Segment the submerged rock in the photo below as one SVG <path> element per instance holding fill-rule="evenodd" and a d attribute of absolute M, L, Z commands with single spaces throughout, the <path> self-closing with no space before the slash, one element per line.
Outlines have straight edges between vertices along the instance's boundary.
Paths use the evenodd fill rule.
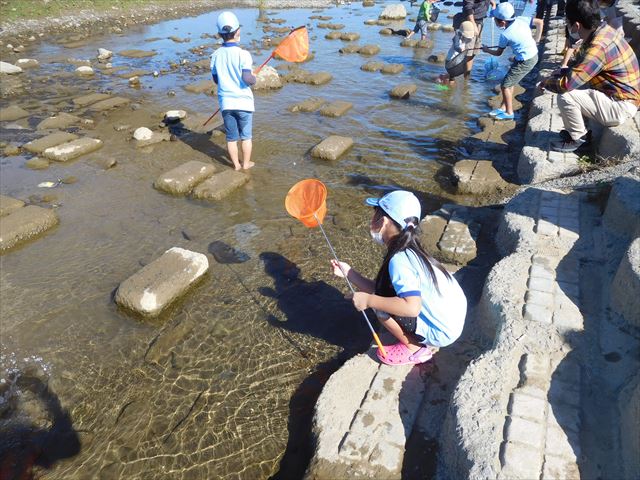
<path fill-rule="evenodd" d="M 43 170 L 48 168 L 50 164 L 50 162 L 46 159 L 45 159 L 38 157 L 34 157 L 25 162 L 25 166 L 33 170 Z"/>
<path fill-rule="evenodd" d="M 23 201 L 12 198 L 4 195 L 0 195 L 0 217 L 6 216 L 16 210 L 23 207 L 25 205 Z"/>
<path fill-rule="evenodd" d="M 335 135 L 331 135 L 315 146 L 311 151 L 311 155 L 316 158 L 335 161 L 353 146 L 353 141 L 350 137 L 346 137 Z"/>
<path fill-rule="evenodd" d="M 384 65 L 384 63 L 380 61 L 369 61 L 361 66 L 361 70 L 369 72 L 375 72 L 380 70 Z"/>
<path fill-rule="evenodd" d="M 290 112 L 310 112 L 318 110 L 325 102 L 325 100 L 321 98 L 313 97 L 308 99 L 290 106 L 289 109 Z"/>
<path fill-rule="evenodd" d="M 148 51 L 136 49 L 127 49 L 129 50 L 124 50 L 118 53 L 122 56 L 130 58 L 139 58 L 150 57 L 156 55 L 156 52 L 152 51 Z"/>
<path fill-rule="evenodd" d="M 248 182 L 249 176 L 241 172 L 233 170 L 226 170 L 213 176 L 196 186 L 192 192 L 193 198 L 218 201 L 224 198 L 241 186 Z"/>
<path fill-rule="evenodd" d="M 9 74 L 9 75 L 21 73 L 23 70 L 19 67 L 3 61 L 0 61 L 0 74 Z"/>
<path fill-rule="evenodd" d="M 18 59 L 16 62 L 16 66 L 17 66 L 23 69 L 28 69 L 39 68 L 40 65 L 38 61 L 39 60 L 33 59 L 21 58 L 23 59 Z"/>
<path fill-rule="evenodd" d="M 403 99 L 407 99 L 413 94 L 417 91 L 417 84 L 402 84 L 395 87 L 391 90 L 390 95 L 392 98 Z"/>
<path fill-rule="evenodd" d="M 399 73 L 403 71 L 404 67 L 402 64 L 390 63 L 391 64 L 387 64 L 383 65 L 380 71 L 385 74 L 395 74 Z"/>
<path fill-rule="evenodd" d="M 184 294 L 199 279 L 209 270 L 209 263 L 207 257 L 203 254 L 176 247 L 172 247 L 161 256 L 121 283 L 115 295 L 115 300 L 117 304 L 144 316 L 153 317 L 158 315 L 169 305 Z"/>
<path fill-rule="evenodd" d="M 360 34 L 353 32 L 344 32 L 340 34 L 339 38 L 344 41 L 355 41 L 360 39 Z"/>
<path fill-rule="evenodd" d="M 188 194 L 195 186 L 211 176 L 215 173 L 216 169 L 214 165 L 198 161 L 189 161 L 161 175 L 154 183 L 154 188 L 164 191 L 168 193 L 181 195 Z"/>
<path fill-rule="evenodd" d="M 22 148 L 27 151 L 32 153 L 39 154 L 49 148 L 69 142 L 78 138 L 78 136 L 74 134 L 66 132 L 55 132 L 26 143 Z"/>
<path fill-rule="evenodd" d="M 336 31 L 331 31 L 325 35 L 325 39 L 332 40 L 340 39 L 342 35 L 342 32 Z"/>
<path fill-rule="evenodd" d="M 95 103 L 90 106 L 90 110 L 100 111 L 104 111 L 109 110 L 120 107 L 126 105 L 130 103 L 130 99 L 122 97 L 112 97 L 114 98 L 109 98 Z"/>
<path fill-rule="evenodd" d="M 349 110 L 354 106 L 351 102 L 343 101 L 335 101 L 331 103 L 324 105 L 320 110 L 320 114 L 324 116 L 331 117 L 339 117 L 345 114 Z"/>
<path fill-rule="evenodd" d="M 380 51 L 380 47 L 377 45 L 369 44 L 363 46 L 358 49 L 358 53 L 362 55 L 368 55 L 366 56 L 374 55 L 378 54 Z"/>
<path fill-rule="evenodd" d="M 251 258 L 247 253 L 240 251 L 221 241 L 214 241 L 209 244 L 208 250 L 214 257 L 217 262 L 222 264 L 243 263 L 249 260 Z"/>
<path fill-rule="evenodd" d="M 29 116 L 28 112 L 17 105 L 11 105 L 5 108 L 0 108 L 0 121 L 4 122 L 7 121 L 13 121 Z"/>
<path fill-rule="evenodd" d="M 111 98 L 111 96 L 107 94 L 101 93 L 93 93 L 89 94 L 79 97 L 73 99 L 73 104 L 79 107 L 83 107 L 106 99 Z"/>
<path fill-rule="evenodd" d="M 83 119 L 77 116 L 73 115 L 63 112 L 62 112 L 57 115 L 45 119 L 38 124 L 37 127 L 38 130 L 55 129 L 64 129 L 69 127 L 73 125 L 77 125 L 83 123 Z"/>
<path fill-rule="evenodd" d="M 0 223 L 0 252 L 4 252 L 10 249 L 36 237 L 54 226 L 58 223 L 58 218 L 53 210 L 47 209 L 32 205 L 16 209 L 4 217 Z"/>
<path fill-rule="evenodd" d="M 427 60 L 428 62 L 433 63 L 440 64 L 444 64 L 445 60 L 445 55 L 441 53 L 439 54 L 430 55 Z"/>

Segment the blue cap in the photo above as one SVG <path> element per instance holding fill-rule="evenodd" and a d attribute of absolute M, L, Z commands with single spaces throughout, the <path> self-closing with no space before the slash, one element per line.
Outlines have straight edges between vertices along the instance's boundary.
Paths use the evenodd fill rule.
<path fill-rule="evenodd" d="M 217 21 L 217 25 L 218 33 L 223 34 L 227 34 L 235 32 L 240 26 L 238 19 L 234 13 L 229 11 L 224 11 L 218 16 Z"/>
<path fill-rule="evenodd" d="M 406 191 L 398 190 L 388 193 L 379 199 L 375 198 L 370 198 L 366 199 L 365 203 L 370 206 L 378 206 L 390 217 L 404 229 L 407 227 L 406 218 L 416 217 L 419 221 L 421 217 L 421 207 L 419 201 L 415 195 Z"/>

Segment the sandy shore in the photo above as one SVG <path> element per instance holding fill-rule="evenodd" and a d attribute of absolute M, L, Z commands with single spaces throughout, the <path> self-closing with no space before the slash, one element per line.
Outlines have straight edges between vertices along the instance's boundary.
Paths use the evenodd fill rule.
<path fill-rule="evenodd" d="M 255 0 L 195 0 L 179 5 L 160 0 L 151 0 L 146 5 L 138 7 L 134 10 L 115 7 L 105 11 L 82 10 L 69 15 L 57 17 L 4 21 L 0 23 L 0 41 L 12 43 L 28 41 L 32 42 L 47 35 L 72 32 L 77 35 L 86 36 L 107 32 L 120 33 L 123 29 L 133 25 L 154 23 L 166 19 L 197 15 L 207 11 L 222 8 L 257 8 L 259 3 L 266 9 L 289 8 L 320 8 L 335 5 L 336 1 L 324 0 L 268 0 L 260 2 Z"/>

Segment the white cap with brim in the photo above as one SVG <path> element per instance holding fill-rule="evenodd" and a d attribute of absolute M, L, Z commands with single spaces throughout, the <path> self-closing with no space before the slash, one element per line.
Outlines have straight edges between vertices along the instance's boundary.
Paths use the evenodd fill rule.
<path fill-rule="evenodd" d="M 380 198 L 369 198 L 364 201 L 368 206 L 379 206 L 384 212 L 404 229 L 405 229 L 408 223 L 404 220 L 415 216 L 419 221 L 421 217 L 421 209 L 420 202 L 414 194 L 406 191 L 398 190 L 389 193 Z"/>
<path fill-rule="evenodd" d="M 510 21 L 514 20 L 515 12 L 513 5 L 507 2 L 502 2 L 504 3 L 499 3 L 497 7 L 491 11 L 491 16 L 498 19 L 506 21 Z"/>
<path fill-rule="evenodd" d="M 227 34 L 235 32 L 240 26 L 238 19 L 234 13 L 229 11 L 224 11 L 218 16 L 217 21 L 217 28 L 219 34 Z"/>

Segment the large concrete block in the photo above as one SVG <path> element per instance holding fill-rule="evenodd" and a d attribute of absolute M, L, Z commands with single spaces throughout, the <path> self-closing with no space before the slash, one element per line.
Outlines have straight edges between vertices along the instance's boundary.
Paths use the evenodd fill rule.
<path fill-rule="evenodd" d="M 282 88 L 283 84 L 281 79 L 276 69 L 272 67 L 267 65 L 260 71 L 257 77 L 257 81 L 253 88 L 256 91 L 277 89 Z"/>
<path fill-rule="evenodd" d="M 402 4 L 390 4 L 392 5 L 387 5 L 379 16 L 380 19 L 396 20 L 403 19 L 407 16 L 407 12 L 405 6 Z"/>
<path fill-rule="evenodd" d="M 37 127 L 38 130 L 53 129 L 64 129 L 69 127 L 73 125 L 78 125 L 84 120 L 74 115 L 69 114 L 62 112 L 57 115 L 47 118 L 40 122 Z"/>
<path fill-rule="evenodd" d="M 24 202 L 4 195 L 0 195 L 0 217 L 5 216 L 20 208 L 24 207 Z"/>
<path fill-rule="evenodd" d="M 56 146 L 48 148 L 43 151 L 43 156 L 51 160 L 62 162 L 66 162 L 97 150 L 101 148 L 103 143 L 101 140 L 92 138 L 81 138 Z"/>
<path fill-rule="evenodd" d="M 16 209 L 11 213 L 5 216 L 0 217 L 0 252 L 3 252 L 20 244 L 34 238 L 54 226 L 58 223 L 58 218 L 53 210 L 43 208 L 36 206 L 30 205 L 25 207 Z"/>
<path fill-rule="evenodd" d="M 598 154 L 605 158 L 626 161 L 636 160 L 640 158 L 640 132 L 633 119 L 630 119 L 620 126 L 604 128 L 601 139 L 598 145 Z M 635 118 L 640 119 L 640 113 L 638 113 Z"/>
<path fill-rule="evenodd" d="M 453 175 L 456 186 L 458 192 L 464 194 L 473 194 L 480 195 L 495 192 L 504 189 L 509 184 L 504 181 L 498 172 L 493 166 L 491 161 L 485 160 L 459 160 L 453 167 Z"/>
<path fill-rule="evenodd" d="M 345 114 L 349 110 L 354 106 L 351 102 L 343 101 L 338 100 L 325 105 L 320 109 L 320 114 L 324 116 L 331 117 L 339 117 Z"/>
<path fill-rule="evenodd" d="M 161 256 L 121 283 L 116 293 L 115 300 L 118 305 L 145 316 L 153 317 L 159 315 L 161 311 L 181 296 L 201 277 L 207 272 L 209 265 L 207 257 L 203 254 L 176 247 L 172 247 Z"/>
<path fill-rule="evenodd" d="M 620 443 L 622 452 L 623 468 L 625 474 L 625 478 L 638 478 L 638 473 L 640 473 L 640 443 L 640 437 L 638 433 L 640 430 L 640 375 L 636 374 L 625 386 L 622 390 L 618 398 L 618 407 L 620 414 Z"/>
<path fill-rule="evenodd" d="M 110 94 L 96 93 L 90 94 L 75 98 L 73 100 L 74 105 L 80 107 L 84 107 L 91 104 L 111 98 Z"/>
<path fill-rule="evenodd" d="M 353 146 L 353 141 L 350 137 L 346 137 L 335 135 L 333 135 L 328 137 L 311 149 L 311 155 L 316 158 L 327 160 L 336 160 Z"/>
<path fill-rule="evenodd" d="M 121 107 L 130 103 L 130 99 L 122 97 L 114 97 L 108 99 L 102 100 L 95 103 L 90 106 L 90 110 L 101 111 L 105 111 Z"/>
<path fill-rule="evenodd" d="M 5 108 L 0 108 L 0 122 L 9 121 L 13 121 L 29 116 L 28 112 L 17 105 L 11 105 Z"/>
<path fill-rule="evenodd" d="M 396 86 L 390 91 L 390 95 L 392 98 L 403 99 L 407 99 L 417 91 L 417 85 L 412 83 L 407 84 L 401 84 Z"/>
<path fill-rule="evenodd" d="M 384 74 L 395 74 L 399 73 L 404 70 L 404 66 L 402 64 L 394 63 L 386 63 L 388 64 L 385 64 L 380 68 L 380 72 Z"/>
<path fill-rule="evenodd" d="M 290 106 L 289 109 L 290 112 L 310 112 L 318 110 L 325 102 L 323 98 L 312 97 L 303 101 Z"/>
<path fill-rule="evenodd" d="M 154 183 L 154 188 L 173 194 L 187 194 L 198 184 L 213 175 L 216 169 L 214 165 L 194 160 L 185 163 L 161 175 Z"/>
<path fill-rule="evenodd" d="M 611 307 L 627 321 L 636 327 L 640 328 L 640 238 L 636 238 L 630 245 L 623 257 L 621 261 L 611 286 Z"/>
<path fill-rule="evenodd" d="M 617 236 L 626 238 L 630 240 L 636 236 L 640 228 L 640 196 L 638 193 L 640 190 L 640 177 L 636 175 L 628 174 L 616 179 L 611 190 L 603 217 L 603 222 L 606 228 Z"/>
<path fill-rule="evenodd" d="M 372 44 L 368 44 L 363 46 L 358 49 L 358 53 L 362 55 L 369 56 L 375 55 L 379 53 L 381 48 L 377 45 Z"/>
<path fill-rule="evenodd" d="M 32 141 L 22 146 L 22 148 L 32 153 L 40 154 L 49 148 L 54 147 L 69 142 L 78 138 L 77 135 L 67 132 L 55 132 Z"/>
<path fill-rule="evenodd" d="M 213 176 L 196 186 L 192 192 L 192 196 L 197 199 L 212 200 L 216 201 L 224 198 L 241 186 L 248 182 L 249 178 L 246 174 L 233 170 L 226 170 Z"/>

